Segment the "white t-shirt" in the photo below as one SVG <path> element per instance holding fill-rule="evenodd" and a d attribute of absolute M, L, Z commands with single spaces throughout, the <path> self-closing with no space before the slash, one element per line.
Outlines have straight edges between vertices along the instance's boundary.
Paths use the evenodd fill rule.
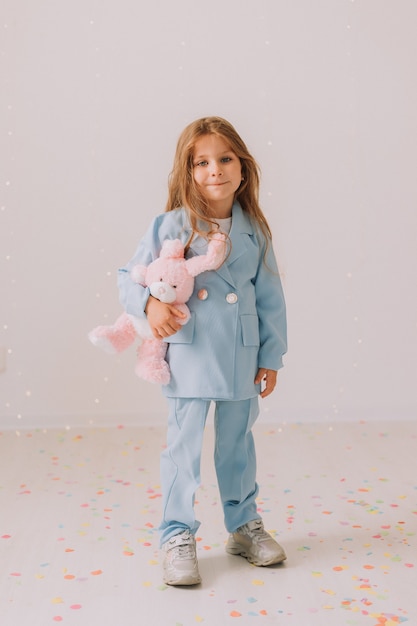
<path fill-rule="evenodd" d="M 216 218 L 216 221 L 219 225 L 219 231 L 226 234 L 229 234 L 231 228 L 232 218 L 231 216 L 227 218 L 221 218 L 223 219 Z"/>

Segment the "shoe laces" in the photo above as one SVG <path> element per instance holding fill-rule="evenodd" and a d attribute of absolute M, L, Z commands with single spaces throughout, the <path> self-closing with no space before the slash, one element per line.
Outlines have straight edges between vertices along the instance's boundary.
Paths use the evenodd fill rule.
<path fill-rule="evenodd" d="M 241 531 L 245 534 L 249 535 L 253 541 L 258 542 L 268 540 L 270 539 L 270 535 L 265 531 L 262 520 L 255 520 L 255 523 L 248 523 L 242 526 L 237 532 Z"/>
<path fill-rule="evenodd" d="M 192 545 L 188 544 L 181 544 L 174 549 L 175 551 L 175 558 L 177 558 L 180 560 L 185 560 L 192 559 L 195 557 L 195 553 Z"/>
<path fill-rule="evenodd" d="M 176 537 L 172 547 L 168 547 L 168 552 L 170 552 L 172 556 L 170 557 L 173 559 L 186 560 L 195 558 L 195 550 L 194 546 L 193 539 L 189 533 L 184 533 L 180 539 Z"/>

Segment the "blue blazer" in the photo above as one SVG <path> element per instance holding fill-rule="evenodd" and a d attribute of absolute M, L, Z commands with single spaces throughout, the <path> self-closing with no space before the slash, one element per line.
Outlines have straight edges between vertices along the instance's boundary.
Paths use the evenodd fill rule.
<path fill-rule="evenodd" d="M 230 255 L 217 271 L 207 271 L 196 277 L 194 292 L 187 304 L 191 311 L 191 320 L 176 333 L 168 338 L 167 360 L 171 369 L 171 382 L 162 388 L 165 395 L 171 397 L 192 397 L 223 400 L 242 400 L 259 395 L 260 386 L 253 383 L 259 367 L 276 370 L 282 367 L 282 357 L 286 351 L 286 313 L 283 292 L 271 241 L 264 260 L 266 242 L 262 234 L 236 202 L 232 211 L 232 224 L 230 234 L 231 248 Z M 156 216 L 131 261 L 119 270 L 118 277 L 121 304 L 127 312 L 138 317 L 146 317 L 144 312 L 149 293 L 148 289 L 134 283 L 130 277 L 130 269 L 138 263 L 147 265 L 158 257 L 164 240 L 178 238 L 185 243 L 189 238 L 191 230 L 187 211 L 182 208 Z M 197 235 L 192 242 L 187 257 L 206 253 L 207 241 Z"/>

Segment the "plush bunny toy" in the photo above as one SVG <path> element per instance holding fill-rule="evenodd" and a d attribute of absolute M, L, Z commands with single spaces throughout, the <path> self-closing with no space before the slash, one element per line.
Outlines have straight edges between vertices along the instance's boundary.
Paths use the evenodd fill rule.
<path fill-rule="evenodd" d="M 160 256 L 148 266 L 136 265 L 131 272 L 131 278 L 137 283 L 149 288 L 151 295 L 163 302 L 172 304 L 187 316 L 183 319 L 178 318 L 178 323 L 186 324 L 190 317 L 190 311 L 186 303 L 191 296 L 194 288 L 194 277 L 205 271 L 218 269 L 226 257 L 226 237 L 220 233 L 215 233 L 209 241 L 206 254 L 195 256 L 189 259 L 184 259 L 184 246 L 180 240 L 164 240 Z M 139 318 L 123 312 L 113 325 L 98 326 L 89 333 L 89 339 L 96 346 L 111 354 L 119 353 L 127 349 L 138 337 L 140 342 L 137 351 L 137 359 L 135 373 L 144 380 L 165 385 L 170 381 L 170 370 L 165 358 L 168 344 L 162 340 L 157 339 L 153 336 L 146 318 Z"/>

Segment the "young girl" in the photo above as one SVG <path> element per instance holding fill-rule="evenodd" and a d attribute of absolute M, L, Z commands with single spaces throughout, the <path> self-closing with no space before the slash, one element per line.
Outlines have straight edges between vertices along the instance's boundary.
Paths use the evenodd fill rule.
<path fill-rule="evenodd" d="M 138 317 L 147 317 L 154 336 L 168 341 L 167 360 L 171 370 L 171 381 L 162 388 L 169 405 L 167 445 L 161 457 L 161 477 L 163 497 L 163 512 L 161 526 L 161 545 L 164 556 L 164 583 L 172 585 L 193 585 L 201 582 L 196 555 L 195 535 L 200 524 L 194 514 L 194 496 L 200 482 L 200 461 L 204 428 L 211 400 L 215 402 L 215 446 L 214 459 L 226 527 L 230 534 L 226 547 L 228 553 L 242 556 L 255 565 L 265 566 L 283 561 L 286 557 L 283 548 L 265 531 L 257 509 L 256 457 L 251 429 L 258 415 L 258 395 L 264 398 L 273 391 L 286 347 L 286 323 L 284 299 L 267 221 L 258 204 L 259 177 L 257 164 L 232 125 L 222 118 L 210 117 L 197 120 L 186 127 L 179 139 L 169 185 L 169 196 L 165 212 L 154 219 L 130 263 L 119 271 L 120 299 L 126 311 Z M 175 318 L 182 315 L 173 305 L 164 304 L 150 296 L 149 290 L 132 282 L 129 270 L 138 263 L 147 265 L 158 257 L 163 240 L 179 238 L 186 244 L 186 258 L 206 253 L 208 239 L 217 229 L 228 235 L 229 254 L 219 270 L 205 272 L 196 277 L 194 293 L 188 303 L 193 317 L 182 327 Z"/>

